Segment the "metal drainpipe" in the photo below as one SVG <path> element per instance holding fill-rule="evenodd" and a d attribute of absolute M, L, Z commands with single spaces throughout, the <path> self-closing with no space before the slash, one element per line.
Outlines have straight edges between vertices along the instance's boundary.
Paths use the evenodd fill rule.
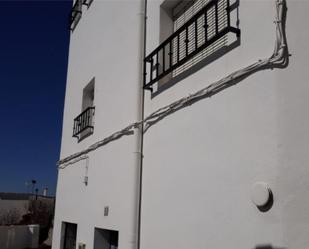
<path fill-rule="evenodd" d="M 140 55 L 140 70 L 139 74 L 140 80 L 139 90 L 138 111 L 138 120 L 144 120 L 144 106 L 145 96 L 143 87 L 144 81 L 144 60 L 146 53 L 146 32 L 147 10 L 147 0 L 141 0 L 141 12 L 140 14 L 141 18 Z M 143 166 L 143 147 L 144 131 L 144 127 L 145 126 L 141 125 L 138 130 L 137 141 L 137 158 L 138 180 L 137 192 L 138 190 L 137 203 L 137 249 L 140 249 L 141 235 L 141 220 L 142 198 L 142 188 Z"/>

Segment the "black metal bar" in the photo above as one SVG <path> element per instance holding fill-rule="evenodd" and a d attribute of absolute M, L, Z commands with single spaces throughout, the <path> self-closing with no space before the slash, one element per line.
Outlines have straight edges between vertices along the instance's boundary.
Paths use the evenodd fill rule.
<path fill-rule="evenodd" d="M 150 67 L 150 81 L 152 81 L 153 77 L 153 58 L 151 58 Z"/>
<path fill-rule="evenodd" d="M 208 35 L 208 29 L 207 14 L 207 10 L 204 14 L 204 30 L 205 42 L 207 42 L 208 38 L 207 33 Z"/>
<path fill-rule="evenodd" d="M 169 70 L 172 66 L 173 62 L 172 61 L 173 57 L 172 46 L 172 41 L 170 41 L 169 46 L 169 58 L 170 62 L 169 60 L 170 65 L 169 63 Z"/>
<path fill-rule="evenodd" d="M 230 11 L 230 0 L 227 0 L 226 14 L 227 16 L 227 26 L 230 27 L 230 13 L 229 15 Z"/>
<path fill-rule="evenodd" d="M 159 73 L 159 50 L 156 56 L 156 77 L 158 77 Z"/>
<path fill-rule="evenodd" d="M 86 7 L 89 8 L 93 1 L 94 0 L 84 0 L 83 2 L 83 6 L 84 5 L 88 6 Z"/>
<path fill-rule="evenodd" d="M 143 66 L 143 73 L 144 71 L 143 76 L 143 82 L 146 82 L 147 80 L 147 64 L 145 60 L 144 59 Z"/>
<path fill-rule="evenodd" d="M 164 73 L 165 71 L 165 47 L 163 47 L 163 52 L 162 65 L 162 69 Z"/>
<path fill-rule="evenodd" d="M 73 122 L 73 135 L 71 136 L 75 137 L 75 135 L 74 135 L 76 132 L 76 122 Z"/>
<path fill-rule="evenodd" d="M 215 7 L 215 29 L 217 35 L 219 31 L 218 13 L 218 4 L 216 4 Z"/>
<path fill-rule="evenodd" d="M 80 129 L 83 130 L 84 128 L 85 126 L 86 128 L 86 121 L 85 123 L 86 120 L 87 112 L 84 114 L 85 115 L 80 118 L 81 125 Z"/>
<path fill-rule="evenodd" d="M 230 31 L 231 32 L 235 33 L 237 37 L 240 37 L 241 32 L 240 29 L 233 27 L 229 27 Z"/>
<path fill-rule="evenodd" d="M 88 118 L 89 112 L 86 112 L 86 114 L 84 120 L 84 127 L 86 127 L 89 123 L 88 122 Z"/>

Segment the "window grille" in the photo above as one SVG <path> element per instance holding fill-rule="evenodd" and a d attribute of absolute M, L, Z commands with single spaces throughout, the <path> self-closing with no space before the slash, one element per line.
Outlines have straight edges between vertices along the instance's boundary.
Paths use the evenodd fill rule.
<path fill-rule="evenodd" d="M 83 0 L 83 4 L 87 6 L 87 8 L 89 8 L 93 1 L 94 0 Z"/>
<path fill-rule="evenodd" d="M 210 45 L 204 49 L 191 59 L 182 65 L 175 69 L 172 73 L 172 78 L 180 74 L 204 59 L 213 53 L 227 44 L 227 35 L 225 35 L 217 41 Z M 174 10 L 174 21 L 173 19 L 174 32 L 178 30 L 181 27 L 200 10 L 211 1 L 209 0 L 193 0 L 191 4 L 180 11 L 176 12 L 176 14 Z M 219 26 L 224 26 L 227 21 L 227 17 L 224 13 L 227 7 L 227 1 L 218 1 L 218 12 Z M 207 22 L 210 27 L 208 31 L 210 37 L 215 35 L 215 13 L 214 8 L 209 10 L 207 18 Z M 194 49 L 194 31 L 195 31 L 193 26 L 189 26 L 188 35 L 188 41 L 189 39 L 188 48 L 190 54 Z M 180 43 L 180 56 L 181 58 L 185 57 L 185 33 L 181 33 Z M 197 22 L 197 32 L 201 34 L 204 24 L 201 17 Z M 176 61 L 176 39 L 173 45 L 173 61 Z M 202 43 L 205 38 L 202 36 L 198 36 L 198 46 Z"/>
<path fill-rule="evenodd" d="M 230 31 L 240 37 L 240 29 L 231 26 L 230 21 L 230 0 L 195 0 L 193 4 L 182 13 L 176 16 L 174 23 L 174 33 L 164 41 L 152 52 L 144 59 L 144 89 L 151 89 L 154 83 L 170 73 L 174 76 L 178 75 L 188 68 L 205 58 L 218 49 L 226 44 L 227 40 L 227 35 Z"/>
<path fill-rule="evenodd" d="M 95 82 L 95 78 L 93 78 L 86 86 L 83 90 L 82 111 L 82 113 L 77 116 L 74 120 L 73 131 L 73 137 L 77 137 L 79 141 L 93 133 L 94 125 L 94 119 L 95 109 L 94 104 Z"/>
<path fill-rule="evenodd" d="M 76 0 L 71 11 L 70 18 L 70 30 L 73 32 L 80 20 L 82 15 L 82 0 Z"/>
<path fill-rule="evenodd" d="M 81 139 L 84 132 L 87 132 L 87 136 L 90 133 L 92 133 L 94 126 L 93 127 L 93 122 L 95 111 L 95 107 L 89 107 L 86 109 L 74 119 L 73 132 L 73 137 L 75 137 L 79 139 Z"/>
<path fill-rule="evenodd" d="M 71 31 L 75 31 L 74 30 L 78 24 L 82 16 L 82 7 L 83 5 L 87 6 L 88 9 L 94 0 L 75 0 L 70 14 L 69 26 Z"/>

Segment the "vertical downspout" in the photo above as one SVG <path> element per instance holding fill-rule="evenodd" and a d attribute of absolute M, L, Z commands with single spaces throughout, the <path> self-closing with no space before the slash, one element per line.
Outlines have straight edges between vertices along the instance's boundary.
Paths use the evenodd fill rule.
<path fill-rule="evenodd" d="M 140 62 L 142 67 L 140 78 L 141 76 L 140 85 L 140 113 L 139 115 L 141 119 L 139 120 L 144 120 L 144 114 L 145 96 L 143 86 L 145 81 L 144 66 L 144 59 L 146 55 L 146 33 L 147 11 L 147 0 L 141 0 L 142 4 L 141 5 L 141 13 L 142 17 L 141 21 L 143 26 L 142 25 L 141 46 L 141 53 L 142 57 Z M 139 163 L 138 168 L 139 168 L 138 191 L 138 215 L 137 220 L 138 218 L 137 225 L 137 249 L 141 249 L 141 221 L 142 199 L 142 191 L 143 169 L 143 153 L 144 131 L 144 125 L 142 124 L 139 128 Z"/>

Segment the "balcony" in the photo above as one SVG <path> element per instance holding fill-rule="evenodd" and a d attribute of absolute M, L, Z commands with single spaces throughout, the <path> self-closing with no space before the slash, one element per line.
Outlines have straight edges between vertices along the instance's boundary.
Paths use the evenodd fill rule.
<path fill-rule="evenodd" d="M 89 107 L 86 109 L 74 119 L 73 132 L 73 137 L 75 137 L 79 139 L 79 140 L 93 133 L 94 126 L 93 125 L 95 111 L 95 107 Z"/>
<path fill-rule="evenodd" d="M 81 18 L 82 14 L 82 4 L 83 4 L 82 0 L 76 0 L 71 11 L 69 23 L 70 28 L 71 32 L 72 30 L 73 32 L 76 27 Z"/>
<path fill-rule="evenodd" d="M 89 8 L 93 1 L 94 0 L 83 0 L 83 5 L 84 5 L 88 6 L 86 7 Z"/>
<path fill-rule="evenodd" d="M 233 33 L 236 34 L 237 38 L 240 37 L 240 29 L 231 26 L 231 11 L 230 0 L 211 0 L 184 24 L 164 41 L 152 52 L 144 59 L 144 89 L 152 90 L 152 85 L 164 77 L 168 75 L 207 48 L 229 33 Z"/>

